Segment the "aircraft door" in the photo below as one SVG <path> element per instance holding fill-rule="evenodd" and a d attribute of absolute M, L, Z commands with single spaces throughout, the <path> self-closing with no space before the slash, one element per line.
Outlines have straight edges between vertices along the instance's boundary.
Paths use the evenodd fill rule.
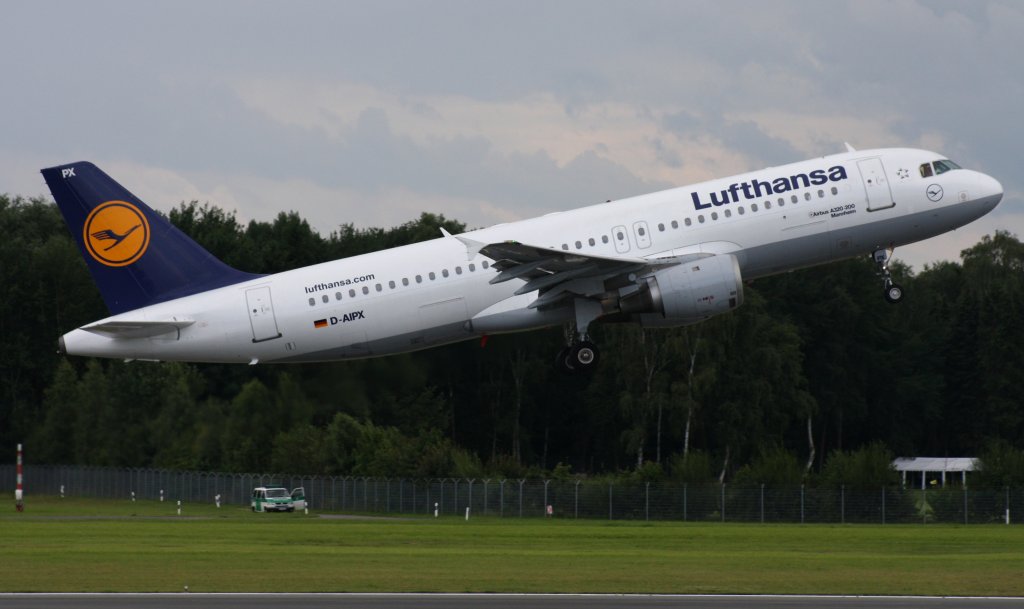
<path fill-rule="evenodd" d="M 269 286 L 246 290 L 246 299 L 253 335 L 252 343 L 259 342 L 278 338 L 282 336 L 278 329 L 274 313 Z"/>
<path fill-rule="evenodd" d="M 651 246 L 651 235 L 647 223 L 644 221 L 638 221 L 633 224 L 633 235 L 638 249 L 644 249 Z"/>
<path fill-rule="evenodd" d="M 858 166 L 866 192 L 868 207 L 868 211 L 875 211 L 889 208 L 895 205 L 888 180 L 885 174 L 881 159 L 877 157 L 858 161 Z"/>
<path fill-rule="evenodd" d="M 615 248 L 618 253 L 627 253 L 630 249 L 630 243 L 625 226 L 616 226 L 612 228 L 612 237 L 615 244 Z"/>

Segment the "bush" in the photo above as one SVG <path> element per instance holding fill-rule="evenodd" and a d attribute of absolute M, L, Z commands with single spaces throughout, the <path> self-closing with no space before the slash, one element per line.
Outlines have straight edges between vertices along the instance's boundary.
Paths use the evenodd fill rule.
<path fill-rule="evenodd" d="M 822 484 L 837 488 L 844 485 L 848 488 L 866 490 L 874 489 L 898 484 L 899 476 L 892 464 L 894 457 L 891 451 L 881 442 L 875 442 L 851 452 L 835 451 L 829 455 L 822 472 Z"/>
<path fill-rule="evenodd" d="M 793 486 L 799 485 L 803 481 L 804 471 L 795 455 L 780 447 L 775 447 L 764 452 L 751 464 L 743 466 L 737 473 L 734 480 L 735 484 L 747 484 L 751 485 L 764 484 L 770 487 Z"/>
<path fill-rule="evenodd" d="M 677 454 L 673 455 L 669 462 L 670 478 L 679 482 L 691 484 L 712 484 L 717 482 L 717 477 L 712 465 L 712 461 L 709 455 L 702 451 L 691 451 L 688 456 Z"/>
<path fill-rule="evenodd" d="M 978 469 L 973 476 L 973 486 L 984 488 L 1020 487 L 1024 486 L 1024 451 L 1016 449 L 1008 442 L 1002 439 L 997 439 L 989 443 L 985 450 L 978 459 Z"/>

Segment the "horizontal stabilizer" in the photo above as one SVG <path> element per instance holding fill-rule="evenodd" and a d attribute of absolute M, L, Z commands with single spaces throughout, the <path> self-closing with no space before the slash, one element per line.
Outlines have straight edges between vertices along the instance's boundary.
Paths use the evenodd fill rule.
<path fill-rule="evenodd" d="M 121 339 L 147 338 L 178 331 L 195 323 L 192 319 L 171 319 L 159 321 L 144 321 L 122 320 L 101 322 L 82 327 L 81 329 L 108 338 Z"/>

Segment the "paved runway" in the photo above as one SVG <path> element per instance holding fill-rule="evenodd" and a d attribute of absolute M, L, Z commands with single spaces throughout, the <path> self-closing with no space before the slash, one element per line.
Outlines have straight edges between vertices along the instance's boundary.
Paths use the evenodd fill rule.
<path fill-rule="evenodd" d="M 197 608 L 236 609 L 281 609 L 287 607 L 306 609 L 336 608 L 349 609 L 478 609 L 562 609 L 566 608 L 665 609 L 939 609 L 1024 608 L 1024 598 L 936 597 L 776 596 L 744 595 L 624 595 L 466 594 L 129 594 L 42 594 L 0 594 L 0 607 L 7 609 L 42 609 L 71 608 L 82 609 L 152 607 L 160 609 L 193 609 Z"/>

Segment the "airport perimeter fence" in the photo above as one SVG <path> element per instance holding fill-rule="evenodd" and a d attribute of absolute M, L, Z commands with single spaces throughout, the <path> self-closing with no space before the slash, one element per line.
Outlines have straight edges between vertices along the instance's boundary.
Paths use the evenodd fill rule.
<path fill-rule="evenodd" d="M 964 486 L 922 489 L 888 487 L 871 490 L 798 486 L 779 488 L 732 485 L 690 485 L 670 482 L 644 483 L 593 480 L 481 479 L 417 479 L 338 476 L 299 476 L 280 474 L 252 474 L 103 467 L 25 465 L 24 472 L 26 498 L 36 495 L 130 499 L 179 501 L 186 503 L 213 503 L 218 494 L 223 504 L 248 506 L 253 487 L 263 486 L 304 487 L 310 510 L 381 514 L 464 515 L 467 507 L 473 515 L 511 518 L 540 517 L 627 520 L 664 520 L 714 522 L 923 524 L 932 523 L 984 524 L 1024 520 L 1024 489 L 977 489 Z M 0 479 L 14 489 L 15 465 L 0 465 Z"/>

